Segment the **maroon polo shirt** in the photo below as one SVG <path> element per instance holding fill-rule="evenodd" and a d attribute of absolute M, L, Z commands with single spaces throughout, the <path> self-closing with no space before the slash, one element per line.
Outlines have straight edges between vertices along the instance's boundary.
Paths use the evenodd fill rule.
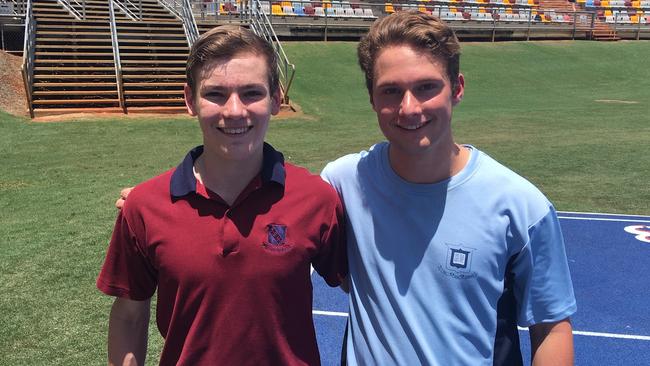
<path fill-rule="evenodd" d="M 347 272 L 343 209 L 337 194 L 329 185 L 305 169 L 284 162 L 281 154 L 265 143 L 262 171 L 230 206 L 196 180 L 193 171 L 193 163 L 203 150 L 200 146 L 191 151 L 178 167 L 135 187 L 117 219 L 105 262 L 97 280 L 97 287 L 108 295 L 138 300 L 148 299 L 157 291 L 157 326 L 165 341 L 161 359 L 163 365 L 320 365 L 312 317 L 312 289 L 309 264 L 334 287 Z"/>

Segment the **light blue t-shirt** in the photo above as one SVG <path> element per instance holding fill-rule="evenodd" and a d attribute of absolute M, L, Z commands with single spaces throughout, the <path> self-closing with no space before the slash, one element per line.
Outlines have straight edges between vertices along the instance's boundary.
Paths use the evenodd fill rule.
<path fill-rule="evenodd" d="M 518 305 L 516 317 L 520 326 L 565 319 L 577 310 L 559 223 L 553 205 L 530 183 L 474 147 L 467 146 L 471 152 L 469 161 L 462 171 L 449 179 L 435 184 L 413 184 L 402 179 L 389 167 L 387 142 L 374 145 L 369 151 L 345 156 L 327 165 L 321 174 L 339 193 L 345 205 L 348 221 L 348 248 L 350 272 L 350 310 L 347 360 L 349 365 L 492 365 L 498 302 L 503 291 L 506 266 L 513 255 L 514 290 Z"/>

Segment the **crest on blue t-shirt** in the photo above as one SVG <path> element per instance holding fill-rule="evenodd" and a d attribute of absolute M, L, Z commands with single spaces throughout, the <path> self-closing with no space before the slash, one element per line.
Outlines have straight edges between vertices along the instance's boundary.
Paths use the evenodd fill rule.
<path fill-rule="evenodd" d="M 469 259 L 470 251 L 465 251 L 461 249 L 455 249 L 451 248 L 450 259 L 449 265 L 456 268 L 461 269 L 467 268 Z"/>
<path fill-rule="evenodd" d="M 454 276 L 460 275 L 460 278 L 473 277 L 472 264 L 474 253 L 476 249 L 467 247 L 463 245 L 453 244 L 447 243 L 447 253 L 445 267 L 447 274 Z"/>
<path fill-rule="evenodd" d="M 268 230 L 267 243 L 273 245 L 281 245 L 285 244 L 287 228 L 286 225 L 276 224 L 269 224 L 267 227 Z"/>

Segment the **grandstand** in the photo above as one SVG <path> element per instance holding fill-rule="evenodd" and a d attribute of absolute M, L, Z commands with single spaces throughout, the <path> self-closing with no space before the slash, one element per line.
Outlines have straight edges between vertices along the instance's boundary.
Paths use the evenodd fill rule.
<path fill-rule="evenodd" d="M 294 70 L 279 44 L 282 39 L 356 39 L 367 31 L 373 21 L 397 11 L 412 9 L 432 14 L 448 21 L 462 40 L 587 39 L 591 40 L 650 39 L 650 0 L 509 0 L 417 0 L 381 2 L 367 0 L 363 2 L 324 0 L 300 1 L 220 0 L 0 0 L 0 28 L 2 32 L 2 49 L 23 53 L 23 75 L 31 116 L 94 110 L 128 113 L 143 112 L 179 112 L 184 110 L 182 87 L 184 83 L 184 67 L 189 47 L 199 34 L 217 25 L 233 23 L 248 26 L 274 44 L 281 61 L 282 88 L 285 104 L 289 105 L 289 91 Z"/>

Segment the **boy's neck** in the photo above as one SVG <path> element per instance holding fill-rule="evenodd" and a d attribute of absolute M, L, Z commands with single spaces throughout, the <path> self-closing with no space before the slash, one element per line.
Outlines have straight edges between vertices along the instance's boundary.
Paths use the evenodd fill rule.
<path fill-rule="evenodd" d="M 408 182 L 419 184 L 430 184 L 439 182 L 449 178 L 457 174 L 464 168 L 468 161 L 471 153 L 467 147 L 453 143 L 448 147 L 432 151 L 428 154 L 424 154 L 415 156 L 396 156 L 397 151 L 391 150 L 389 144 L 389 161 L 392 168 L 399 176 Z"/>
<path fill-rule="evenodd" d="M 251 180 L 259 174 L 262 168 L 263 156 L 262 150 L 257 154 L 252 155 L 247 161 L 237 161 L 221 159 L 204 151 L 197 159 L 194 164 L 195 177 L 209 190 L 219 195 L 227 204 L 231 206 L 243 190 L 247 187 Z"/>

